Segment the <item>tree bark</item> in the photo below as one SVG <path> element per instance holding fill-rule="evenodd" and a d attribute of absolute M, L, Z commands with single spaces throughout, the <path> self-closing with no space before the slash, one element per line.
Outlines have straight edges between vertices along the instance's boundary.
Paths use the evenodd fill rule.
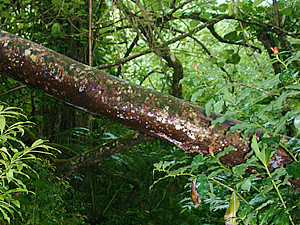
<path fill-rule="evenodd" d="M 221 162 L 229 166 L 233 166 L 245 162 L 244 155 L 250 151 L 250 137 L 242 138 L 238 132 L 227 134 L 228 128 L 239 122 L 234 120 L 226 120 L 223 124 L 211 125 L 211 121 L 218 117 L 213 113 L 208 118 L 203 108 L 177 98 L 127 82 L 104 72 L 75 61 L 69 58 L 30 41 L 17 37 L 2 30 L 0 34 L 0 73 L 65 102 L 79 108 L 115 121 L 119 123 L 154 137 L 167 141 L 188 153 L 195 153 L 208 154 L 208 147 L 220 151 L 230 145 L 237 148 L 221 158 Z M 276 155 L 282 159 L 277 164 L 277 168 L 294 160 L 284 150 L 279 148 Z M 91 157 L 98 157 L 97 154 L 91 154 Z M 102 151 L 110 151 L 102 147 Z M 73 162 L 80 163 L 77 159 Z"/>

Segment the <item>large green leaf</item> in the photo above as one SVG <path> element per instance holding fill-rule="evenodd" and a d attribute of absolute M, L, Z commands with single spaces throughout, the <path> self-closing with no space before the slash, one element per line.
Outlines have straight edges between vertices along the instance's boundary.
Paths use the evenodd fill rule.
<path fill-rule="evenodd" d="M 237 225 L 238 223 L 236 218 L 238 209 L 240 204 L 236 194 L 237 193 L 233 192 L 230 200 L 230 204 L 226 211 L 225 216 L 224 214 L 225 224 L 228 225 Z"/>
<path fill-rule="evenodd" d="M 198 193 L 200 198 L 203 199 L 204 199 L 204 198 L 208 192 L 209 190 L 209 185 L 208 180 L 205 174 L 201 174 L 197 176 L 196 189 Z"/>

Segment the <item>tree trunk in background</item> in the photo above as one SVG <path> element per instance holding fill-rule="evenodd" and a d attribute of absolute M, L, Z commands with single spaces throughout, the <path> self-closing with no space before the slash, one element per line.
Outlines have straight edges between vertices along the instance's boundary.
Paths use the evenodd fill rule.
<path fill-rule="evenodd" d="M 227 120 L 223 124 L 211 125 L 211 121 L 217 116 L 213 113 L 208 119 L 203 108 L 177 98 L 130 83 L 112 76 L 104 72 L 85 65 L 30 41 L 17 37 L 4 31 L 0 31 L 0 73 L 74 106 L 112 120 L 124 125 L 152 136 L 169 142 L 188 153 L 195 153 L 208 154 L 208 147 L 220 151 L 230 145 L 237 148 L 221 158 L 221 162 L 229 166 L 233 166 L 244 162 L 244 156 L 250 149 L 249 138 L 242 138 L 238 132 L 226 134 L 228 128 L 239 121 Z M 279 148 L 277 154 L 282 160 L 277 167 L 292 162 L 291 157 L 283 150 Z M 86 161 L 91 160 L 96 161 L 97 154 L 90 154 L 93 158 L 85 157 Z M 101 151 L 112 152 L 108 149 L 102 148 Z"/>

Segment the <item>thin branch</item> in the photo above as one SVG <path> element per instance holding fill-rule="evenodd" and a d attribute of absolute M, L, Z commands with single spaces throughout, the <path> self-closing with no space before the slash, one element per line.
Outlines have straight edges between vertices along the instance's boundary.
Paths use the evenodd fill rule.
<path fill-rule="evenodd" d="M 261 92 L 265 93 L 271 96 L 278 96 L 274 94 L 264 90 L 260 88 L 249 86 L 251 85 L 247 85 L 240 82 L 229 77 L 226 78 L 228 79 L 232 82 L 234 82 L 242 86 L 243 86 L 254 89 Z"/>
<path fill-rule="evenodd" d="M 220 36 L 217 33 L 214 28 L 213 26 L 214 25 L 208 27 L 208 28 L 213 36 L 218 40 L 221 42 L 235 45 L 245 46 L 249 46 L 251 49 L 251 47 L 255 49 L 260 53 L 261 53 L 261 49 L 255 46 L 247 45 L 244 43 L 238 43 L 228 40 L 224 39 Z"/>
<path fill-rule="evenodd" d="M 93 67 L 92 66 L 93 62 L 92 61 L 92 0 L 90 0 L 89 13 L 89 66 Z"/>
<path fill-rule="evenodd" d="M 115 4 L 111 4 L 110 8 L 107 9 L 107 10 L 102 16 L 94 25 L 96 27 L 101 21 L 108 13 L 110 10 L 114 5 Z"/>
<path fill-rule="evenodd" d="M 123 4 L 120 0 L 116 0 L 116 4 L 120 11 L 122 11 L 125 17 L 130 24 L 131 26 L 140 38 L 146 42 L 147 42 L 144 38 L 142 34 L 140 32 L 138 28 L 138 26 L 132 18 L 132 14 L 130 17 L 129 15 L 130 13 L 125 8 Z"/>
<path fill-rule="evenodd" d="M 298 36 L 298 32 L 294 33 L 292 33 L 283 29 L 279 27 L 274 25 L 270 25 L 263 22 L 264 21 L 259 20 L 256 18 L 250 15 L 245 12 L 239 7 L 238 7 L 240 12 L 246 16 L 260 23 L 259 24 L 251 23 L 247 22 L 249 21 L 238 20 L 240 21 L 249 24 L 251 24 L 266 28 L 269 29 L 267 30 L 273 33 L 276 33 L 276 31 L 279 31 L 288 35 L 295 38 Z"/>
<path fill-rule="evenodd" d="M 125 58 L 119 60 L 119 61 L 112 63 L 100 65 L 101 66 L 95 67 L 98 69 L 104 69 L 113 67 L 118 65 L 123 64 L 133 59 L 137 58 L 141 56 L 158 50 L 159 49 L 149 49 L 138 53 L 132 54 L 132 55 Z M 160 49 L 163 50 L 163 48 Z"/>
<path fill-rule="evenodd" d="M 159 55 L 160 62 L 165 78 L 167 87 L 168 93 L 170 96 L 172 94 L 171 89 L 169 84 L 169 80 L 165 69 L 164 66 L 162 59 L 163 58 Z"/>
<path fill-rule="evenodd" d="M 141 86 L 144 81 L 152 74 L 156 72 L 157 72 L 155 68 L 154 70 L 153 70 L 147 74 L 146 73 L 146 77 L 145 75 L 143 79 L 139 84 Z"/>
<path fill-rule="evenodd" d="M 151 20 L 145 9 L 142 5 L 139 0 L 136 0 L 136 3 L 139 7 L 143 16 L 143 17 L 145 20 L 150 26 L 151 27 L 153 28 L 155 32 L 158 36 L 162 42 L 163 44 L 165 41 L 163 37 L 157 28 L 158 27 L 153 24 Z"/>
<path fill-rule="evenodd" d="M 137 35 L 127 50 L 124 56 L 124 58 L 128 57 L 129 55 L 132 51 L 134 47 L 137 43 L 139 39 L 139 36 Z M 120 65 L 116 74 L 116 75 L 118 78 L 121 72 L 121 67 Z M 121 65 L 123 65 L 122 63 Z"/>
<path fill-rule="evenodd" d="M 0 96 L 2 96 L 14 91 L 27 87 L 27 85 L 23 85 L 18 87 L 17 87 L 5 92 L 1 93 Z"/>

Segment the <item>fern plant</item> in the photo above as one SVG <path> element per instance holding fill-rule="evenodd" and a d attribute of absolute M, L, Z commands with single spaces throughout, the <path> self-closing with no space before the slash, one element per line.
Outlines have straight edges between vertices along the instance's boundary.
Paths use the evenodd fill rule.
<path fill-rule="evenodd" d="M 25 115 L 21 113 L 21 109 L 14 107 L 8 107 L 3 104 L 0 107 L 0 211 L 3 219 L 10 223 L 12 217 L 14 217 L 14 213 L 18 213 L 22 217 L 18 211 L 21 204 L 17 198 L 20 193 L 32 193 L 27 188 L 25 183 L 19 177 L 24 176 L 30 179 L 29 172 L 34 172 L 29 164 L 32 161 L 40 160 L 35 153 L 50 154 L 47 150 L 57 150 L 52 147 L 46 145 L 44 140 L 36 140 L 31 146 L 27 146 L 21 139 L 25 131 L 25 127 L 34 124 L 28 121 L 20 121 L 24 119 L 27 119 Z"/>

